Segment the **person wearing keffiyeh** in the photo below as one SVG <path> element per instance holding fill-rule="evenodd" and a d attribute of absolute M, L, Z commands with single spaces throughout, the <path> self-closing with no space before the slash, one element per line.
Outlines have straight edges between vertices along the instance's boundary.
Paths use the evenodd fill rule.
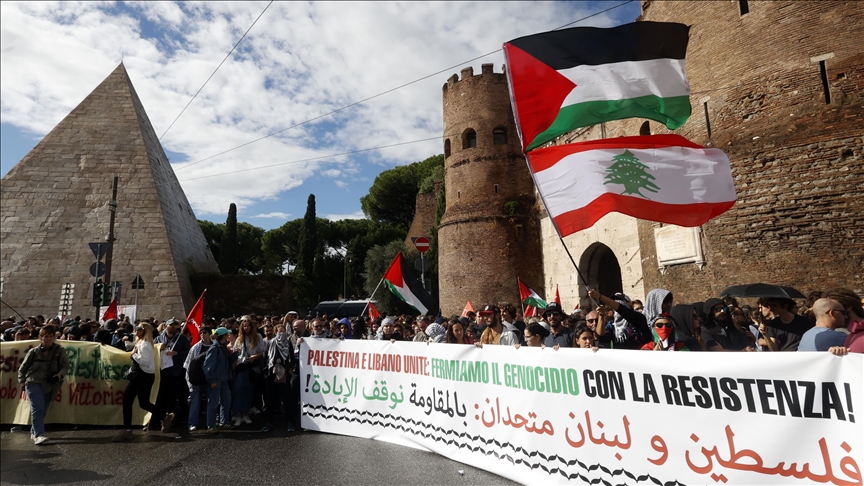
<path fill-rule="evenodd" d="M 271 431 L 274 414 L 280 406 L 284 407 L 284 415 L 288 421 L 287 428 L 289 432 L 294 431 L 294 425 L 291 419 L 297 413 L 293 410 L 294 402 L 290 399 L 289 372 L 294 364 L 295 357 L 292 342 L 284 324 L 279 323 L 276 327 L 276 335 L 269 342 L 265 352 L 266 366 L 264 371 L 265 377 L 265 409 L 264 413 L 266 424 L 260 431 L 265 432 Z"/>
<path fill-rule="evenodd" d="M 608 331 L 603 336 L 599 336 L 598 340 L 602 346 L 617 349 L 640 349 L 644 343 L 651 342 L 652 335 L 644 314 L 632 310 L 623 299 L 615 300 L 601 294 L 596 289 L 590 289 L 589 298 L 599 302 L 614 311 L 614 320 L 608 327 Z"/>

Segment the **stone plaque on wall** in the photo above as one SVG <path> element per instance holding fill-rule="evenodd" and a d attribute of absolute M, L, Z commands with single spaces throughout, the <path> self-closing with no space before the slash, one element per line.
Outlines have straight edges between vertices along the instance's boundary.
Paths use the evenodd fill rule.
<path fill-rule="evenodd" d="M 655 228 L 654 233 L 658 266 L 663 274 L 668 266 L 689 263 L 697 263 L 701 269 L 705 263 L 702 248 L 699 227 L 689 228 L 672 225 L 664 225 L 663 227 Z"/>

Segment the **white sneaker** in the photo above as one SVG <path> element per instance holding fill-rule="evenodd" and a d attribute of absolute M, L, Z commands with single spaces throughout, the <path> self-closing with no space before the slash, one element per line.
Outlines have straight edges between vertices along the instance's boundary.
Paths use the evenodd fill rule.
<path fill-rule="evenodd" d="M 197 426 L 190 426 L 189 425 L 188 430 L 191 432 L 197 431 Z"/>
<path fill-rule="evenodd" d="M 241 418 L 242 422 L 245 424 L 251 424 L 252 422 L 248 415 L 243 415 Z"/>
<path fill-rule="evenodd" d="M 40 445 L 47 441 L 49 439 L 45 436 L 38 436 L 34 438 L 34 441 L 35 445 Z"/>
<path fill-rule="evenodd" d="M 238 427 L 243 424 L 243 420 L 242 415 L 241 417 L 237 417 L 234 422 L 234 426 L 237 427 Z"/>
<path fill-rule="evenodd" d="M 249 411 L 248 413 L 252 415 L 257 415 L 261 413 L 261 411 L 255 407 L 252 407 Z"/>

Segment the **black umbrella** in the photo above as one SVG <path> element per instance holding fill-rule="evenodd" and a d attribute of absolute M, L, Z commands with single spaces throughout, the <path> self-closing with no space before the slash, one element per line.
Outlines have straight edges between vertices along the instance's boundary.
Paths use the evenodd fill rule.
<path fill-rule="evenodd" d="M 791 287 L 759 283 L 751 284 L 732 286 L 726 288 L 720 293 L 721 297 L 726 296 L 756 298 L 779 298 L 783 299 L 804 298 L 806 297 L 797 290 Z"/>

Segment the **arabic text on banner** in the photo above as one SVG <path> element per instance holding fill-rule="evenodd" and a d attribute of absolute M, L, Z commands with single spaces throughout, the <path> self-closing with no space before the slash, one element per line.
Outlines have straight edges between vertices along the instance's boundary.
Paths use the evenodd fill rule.
<path fill-rule="evenodd" d="M 455 345 L 307 339 L 301 348 L 301 394 L 304 429 L 377 439 L 431 451 L 523 483 L 686 484 L 803 484 L 808 483 L 861 484 L 860 462 L 864 452 L 864 355 L 838 357 L 825 353 L 651 353 L 646 351 L 562 349 Z"/>

